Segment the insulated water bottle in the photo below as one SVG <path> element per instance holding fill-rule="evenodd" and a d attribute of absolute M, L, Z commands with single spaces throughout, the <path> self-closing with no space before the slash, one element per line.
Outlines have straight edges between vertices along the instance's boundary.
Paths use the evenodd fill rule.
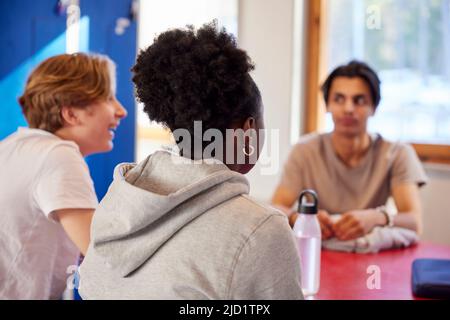
<path fill-rule="evenodd" d="M 317 217 L 318 209 L 318 198 L 316 193 L 312 190 L 306 190 L 301 193 L 299 199 L 298 212 L 299 214 L 295 223 L 293 230 L 297 240 L 301 266 L 301 276 L 302 290 L 305 297 L 314 295 L 319 291 L 320 281 L 320 266 L 321 244 L 321 234 L 320 225 Z M 313 202 L 304 202 L 305 196 L 310 196 L 313 200 Z"/>

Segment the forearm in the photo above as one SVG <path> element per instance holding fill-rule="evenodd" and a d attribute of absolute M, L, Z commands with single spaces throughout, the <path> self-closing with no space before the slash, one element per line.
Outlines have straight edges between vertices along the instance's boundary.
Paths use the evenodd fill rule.
<path fill-rule="evenodd" d="M 418 185 L 411 183 L 407 184 L 398 185 L 392 188 L 392 192 L 395 203 L 398 210 L 398 214 L 394 218 L 394 226 L 400 227 L 412 230 L 421 235 L 422 229 L 422 223 L 421 219 L 422 213 L 422 208 L 420 200 Z"/>
<path fill-rule="evenodd" d="M 368 209 L 369 212 L 371 217 L 372 223 L 371 221 L 372 228 L 377 226 L 381 226 L 383 227 L 387 225 L 388 224 L 388 220 L 385 214 L 382 212 L 376 209 Z"/>
<path fill-rule="evenodd" d="M 273 207 L 277 208 L 287 216 L 289 220 L 289 223 L 292 227 L 297 215 L 292 208 L 297 198 L 297 195 L 293 193 L 287 188 L 279 186 L 275 192 L 273 197 L 271 201 Z"/>
<path fill-rule="evenodd" d="M 400 212 L 395 216 L 394 217 L 394 226 L 409 229 L 421 234 L 422 230 L 422 225 L 420 217 L 420 213 L 415 212 L 411 211 L 412 212 Z"/>
<path fill-rule="evenodd" d="M 69 237 L 78 248 L 83 255 L 85 255 L 89 245 L 90 239 L 90 230 L 91 222 L 94 210 L 92 209 L 65 209 L 56 211 L 56 215 L 64 230 Z"/>
<path fill-rule="evenodd" d="M 412 230 L 418 233 L 421 233 L 420 213 L 410 211 L 408 212 L 399 212 L 397 215 L 393 216 L 393 221 L 394 219 L 393 226 L 398 227 Z M 374 226 L 385 226 L 388 224 L 387 217 L 381 212 L 375 209 L 373 213 L 374 221 Z"/>

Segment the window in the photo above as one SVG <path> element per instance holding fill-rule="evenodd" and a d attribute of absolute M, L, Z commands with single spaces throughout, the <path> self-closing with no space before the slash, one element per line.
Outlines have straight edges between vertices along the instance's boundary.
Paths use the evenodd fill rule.
<path fill-rule="evenodd" d="M 315 50 L 319 53 L 316 64 L 311 67 L 311 72 L 316 75 L 316 80 L 310 76 L 310 81 L 316 81 L 317 85 L 310 89 L 307 105 L 308 111 L 308 130 L 331 131 L 333 125 L 330 116 L 325 116 L 322 99 L 318 92 L 319 86 L 332 69 L 353 59 L 366 61 L 377 70 L 381 80 L 382 100 L 375 116 L 369 122 L 369 130 L 381 133 L 385 138 L 413 143 L 420 157 L 424 160 L 450 163 L 450 0 L 328 0 L 316 1 L 309 1 L 310 22 L 308 26 L 311 30 L 309 55 Z"/>
<path fill-rule="evenodd" d="M 237 36 L 238 20 L 238 5 L 237 0 L 194 0 L 190 1 L 178 0 L 167 0 L 163 1 L 155 0 L 145 0 L 140 2 L 139 26 L 138 35 L 138 45 L 139 49 L 143 49 L 152 44 L 154 37 L 170 28 L 184 27 L 187 25 L 193 25 L 197 27 L 216 19 L 220 27 L 224 27 L 230 32 Z M 159 149 L 164 145 L 168 145 L 173 144 L 173 138 L 170 132 L 158 124 L 149 121 L 148 117 L 143 111 L 142 105 L 137 104 L 137 136 L 136 161 L 140 161 L 150 154 Z"/>

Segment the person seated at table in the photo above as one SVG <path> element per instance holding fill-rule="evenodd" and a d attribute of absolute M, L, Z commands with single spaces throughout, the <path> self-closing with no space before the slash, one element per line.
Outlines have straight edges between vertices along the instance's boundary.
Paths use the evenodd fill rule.
<path fill-rule="evenodd" d="M 303 299 L 300 281 L 300 262 L 295 241 L 286 217 L 277 210 L 262 205 L 248 197 L 249 185 L 244 175 L 252 169 L 259 155 L 264 135 L 259 130 L 264 128 L 263 107 L 260 93 L 249 73 L 254 67 L 245 51 L 238 49 L 234 37 L 212 23 L 199 28 L 173 29 L 160 34 L 148 48 L 140 52 L 133 70 L 137 95 L 150 119 L 162 123 L 172 131 L 179 148 L 178 152 L 157 151 L 138 164 L 122 164 L 116 168 L 113 182 L 94 216 L 92 228 L 92 241 L 80 270 L 80 294 L 83 299 Z M 211 138 L 205 137 L 213 133 L 216 145 L 210 150 Z"/>
<path fill-rule="evenodd" d="M 335 237 L 340 240 L 351 240 L 369 233 L 375 226 L 397 226 L 421 233 L 421 206 L 418 189 L 426 183 L 427 178 L 420 162 L 411 145 L 386 140 L 379 134 L 372 134 L 367 131 L 368 120 L 375 112 L 380 101 L 380 81 L 375 71 L 364 62 L 352 61 L 346 65 L 339 66 L 329 75 L 322 87 L 323 96 L 326 103 L 327 111 L 331 113 L 335 129 L 330 133 L 305 135 L 293 148 L 285 164 L 281 178 L 272 198 L 272 204 L 281 209 L 288 215 L 291 226 L 295 223 L 297 216 L 291 209 L 303 189 L 313 189 L 318 193 L 320 210 L 318 215 L 323 239 Z M 398 211 L 396 215 L 386 209 L 385 203 L 392 196 Z M 336 222 L 329 216 L 338 212 L 342 217 Z"/>
<path fill-rule="evenodd" d="M 67 267 L 75 264 L 80 253 L 85 254 L 90 240 L 89 232 L 93 213 L 98 203 L 90 173 L 83 157 L 91 154 L 110 151 L 113 146 L 114 131 L 127 113 L 115 96 L 115 63 L 105 55 L 76 53 L 59 55 L 48 58 L 36 67 L 28 78 L 23 95 L 18 99 L 29 127 L 22 127 L 0 142 L 0 163 L 2 168 L 0 186 L 0 299 L 60 299 L 67 283 Z"/>

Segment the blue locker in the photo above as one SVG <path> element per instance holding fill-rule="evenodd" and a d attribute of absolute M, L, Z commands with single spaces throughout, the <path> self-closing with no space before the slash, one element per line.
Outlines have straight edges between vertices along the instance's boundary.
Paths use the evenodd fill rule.
<path fill-rule="evenodd" d="M 56 8 L 58 0 L 25 0 L 21 1 L 1 0 L 0 5 L 0 40 L 4 47 L 0 52 L 0 140 L 16 130 L 18 126 L 25 126 L 26 122 L 22 114 L 17 99 L 22 93 L 27 75 L 38 63 L 48 57 L 65 52 L 66 14 L 58 14 Z M 130 19 L 130 25 L 120 34 L 115 33 L 117 18 L 130 18 L 132 0 L 80 0 L 81 17 L 80 30 L 80 51 L 88 51 L 106 54 L 112 58 L 117 64 L 117 96 L 128 112 L 128 117 L 122 120 L 114 142 L 114 150 L 108 153 L 90 156 L 87 160 L 94 182 L 99 200 L 104 196 L 111 181 L 114 167 L 121 162 L 134 162 L 135 146 L 135 106 L 130 69 L 134 63 L 136 52 L 136 22 Z"/>

